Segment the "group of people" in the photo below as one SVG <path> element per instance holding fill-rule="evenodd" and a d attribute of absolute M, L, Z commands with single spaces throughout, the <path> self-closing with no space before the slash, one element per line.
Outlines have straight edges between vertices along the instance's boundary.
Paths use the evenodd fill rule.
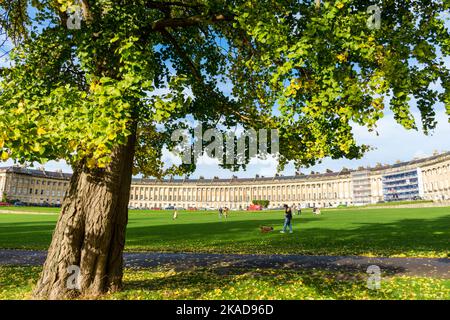
<path fill-rule="evenodd" d="M 299 217 L 302 213 L 302 209 L 301 205 L 289 207 L 286 203 L 284 206 L 285 214 L 285 218 L 283 227 L 282 231 L 279 232 L 282 233 L 286 233 L 288 227 L 289 229 L 289 233 L 293 233 L 292 221 L 293 217 L 293 210 Z M 229 208 L 225 207 L 223 208 L 221 207 L 218 209 L 219 213 L 219 218 L 228 218 Z M 314 207 L 313 209 L 313 213 L 316 214 L 320 214 L 320 208 Z M 173 216 L 173 220 L 176 220 L 178 216 L 178 211 L 175 209 Z"/>
<path fill-rule="evenodd" d="M 301 215 L 302 211 L 302 208 L 300 204 L 298 206 L 294 205 L 291 208 L 291 210 L 295 212 L 296 210 L 297 215 Z M 287 206 L 286 204 L 285 206 Z"/>
<path fill-rule="evenodd" d="M 229 208 L 227 207 L 223 207 L 225 208 L 220 207 L 219 210 L 219 218 L 225 217 L 223 218 L 228 218 Z"/>
<path fill-rule="evenodd" d="M 220 207 L 219 210 L 219 218 L 228 218 L 229 210 L 229 208 L 225 207 L 224 208 Z M 175 209 L 173 215 L 173 220 L 176 220 L 178 217 L 178 211 L 179 210 Z"/>

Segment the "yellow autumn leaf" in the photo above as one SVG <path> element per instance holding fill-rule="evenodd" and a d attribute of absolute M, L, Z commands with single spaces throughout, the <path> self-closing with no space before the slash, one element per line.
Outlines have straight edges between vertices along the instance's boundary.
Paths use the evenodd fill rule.
<path fill-rule="evenodd" d="M 339 54 L 338 56 L 337 54 L 337 59 L 341 62 L 343 62 L 347 61 L 347 57 L 346 54 Z"/>
<path fill-rule="evenodd" d="M 104 163 L 99 163 L 97 166 L 97 167 L 102 169 L 105 168 L 106 168 L 106 164 Z"/>
<path fill-rule="evenodd" d="M 13 112 L 15 115 L 19 115 L 24 113 L 25 112 L 25 108 L 24 110 L 23 106 L 19 106 L 18 108 L 13 110 Z"/>
<path fill-rule="evenodd" d="M 113 140 L 117 137 L 116 133 L 112 132 L 108 134 L 108 140 Z"/>
<path fill-rule="evenodd" d="M 44 135 L 46 132 L 46 130 L 40 127 L 39 129 L 38 127 L 37 134 L 40 135 Z"/>
<path fill-rule="evenodd" d="M 90 90 L 91 92 L 95 92 L 99 89 L 99 85 L 97 81 L 93 81 L 90 85 Z"/>
<path fill-rule="evenodd" d="M 35 143 L 33 147 L 32 148 L 31 147 L 32 151 L 37 152 L 39 152 L 41 148 L 39 143 Z"/>
<path fill-rule="evenodd" d="M 1 159 L 4 161 L 8 160 L 9 158 L 9 154 L 5 151 L 3 151 L 1 155 Z"/>
<path fill-rule="evenodd" d="M 342 9 L 344 6 L 344 4 L 342 2 L 338 2 L 337 4 L 336 2 L 336 6 L 338 9 Z"/>
<path fill-rule="evenodd" d="M 100 143 L 97 148 L 99 151 L 103 151 L 106 150 L 106 145 L 104 143 Z"/>
<path fill-rule="evenodd" d="M 77 142 L 73 140 L 70 140 L 68 144 L 70 149 L 72 150 L 76 148 L 77 144 Z"/>
<path fill-rule="evenodd" d="M 96 165 L 96 160 L 91 158 L 87 160 L 87 164 L 86 162 L 88 168 L 94 168 Z"/>

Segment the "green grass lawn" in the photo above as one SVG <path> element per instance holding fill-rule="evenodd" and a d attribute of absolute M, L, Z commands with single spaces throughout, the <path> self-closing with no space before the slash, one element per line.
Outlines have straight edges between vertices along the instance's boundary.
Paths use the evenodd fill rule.
<path fill-rule="evenodd" d="M 276 270 L 202 269 L 186 271 L 136 269 L 126 269 L 124 276 L 124 290 L 118 293 L 106 295 L 102 299 L 127 299 L 131 300 L 152 299 L 182 299 L 218 300 L 225 299 L 261 300 L 272 299 L 406 299 L 410 300 L 419 299 L 450 299 L 450 280 L 400 276 L 383 276 L 381 280 L 381 287 L 378 291 L 368 289 L 366 283 L 368 274 L 360 273 L 350 273 L 303 270 Z M 0 300 L 11 299 L 31 299 L 31 291 L 39 276 L 40 267 L 0 267 Z"/>
<path fill-rule="evenodd" d="M 193 212 L 181 211 L 177 220 L 172 221 L 172 211 L 131 211 L 127 232 L 126 251 L 204 252 L 231 253 L 265 253 L 327 255 L 403 256 L 420 257 L 448 257 L 450 244 L 450 208 L 384 209 L 372 209 L 363 210 L 322 210 L 322 215 L 317 216 L 306 210 L 300 217 L 294 216 L 294 234 L 280 234 L 284 213 L 271 211 L 253 212 L 231 212 L 228 220 L 220 220 L 216 212 Z M 43 212 L 43 214 L 0 214 L 0 248 L 46 249 L 50 242 L 53 229 L 57 218 L 56 209 L 33 208 L 31 212 Z M 274 226 L 276 231 L 268 234 L 261 234 L 258 227 L 262 225 Z M 23 211 L 31 208 L 19 208 Z"/>
<path fill-rule="evenodd" d="M 284 214 L 278 211 L 248 212 L 232 212 L 227 220 L 218 218 L 217 212 L 191 212 L 181 211 L 177 220 L 172 221 L 172 211 L 131 211 L 127 233 L 126 250 L 243 253 L 286 253 L 324 255 L 362 255 L 387 256 L 449 257 L 450 208 L 396 209 L 357 209 L 323 210 L 319 217 L 307 210 L 299 217 L 294 215 L 294 234 L 280 234 Z M 232 269 L 224 267 L 214 267 L 180 271 L 161 269 L 126 269 L 124 277 L 125 288 L 122 292 L 106 295 L 104 299 L 334 299 L 450 299 L 450 280 L 383 274 L 381 290 L 369 290 L 366 286 L 367 274 L 362 272 L 311 270 Z M 14 208 L 18 211 L 29 211 L 31 214 L 0 214 L 0 248 L 47 249 L 56 222 L 58 209 L 26 208 Z M 0 267 L 0 299 L 27 299 L 31 297 L 31 291 L 39 276 L 40 267 Z M 275 233 L 261 234 L 258 227 L 262 225 L 275 226 Z"/>
<path fill-rule="evenodd" d="M 394 206 L 409 205 L 426 204 L 433 203 L 433 201 L 431 200 L 416 200 L 412 201 L 401 201 L 389 202 L 385 202 L 373 204 L 365 205 L 365 207 L 382 206 Z"/>
<path fill-rule="evenodd" d="M 402 201 L 386 202 L 382 202 L 373 204 L 369 204 L 360 206 L 341 206 L 333 208 L 329 208 L 332 209 L 336 210 L 345 209 L 347 210 L 352 209 L 357 210 L 361 209 L 377 207 L 392 207 L 409 205 L 413 205 L 418 206 L 424 204 L 431 204 L 434 202 L 431 200 L 416 200 L 412 201 Z"/>
<path fill-rule="evenodd" d="M 21 212 L 40 213 L 48 213 L 57 214 L 60 212 L 60 208 L 52 207 L 34 207 L 12 206 L 8 206 L 6 207 L 0 207 L 0 211 L 12 211 Z"/>

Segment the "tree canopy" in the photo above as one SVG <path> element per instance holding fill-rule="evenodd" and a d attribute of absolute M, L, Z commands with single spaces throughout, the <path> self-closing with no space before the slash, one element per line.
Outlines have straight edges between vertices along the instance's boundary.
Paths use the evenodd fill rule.
<path fill-rule="evenodd" d="M 407 129 L 418 129 L 411 112 L 410 103 L 414 98 L 420 111 L 422 128 L 426 134 L 434 129 L 436 103 L 443 102 L 450 115 L 450 74 L 444 60 L 450 56 L 450 35 L 446 23 L 450 5 L 448 1 L 422 0 L 386 0 L 375 2 L 382 11 L 380 29 L 368 28 L 368 2 L 356 0 L 321 1 L 319 8 L 315 1 L 271 0 L 197 0 L 193 1 L 103 0 L 4 0 L 0 3 L 2 32 L 15 44 L 10 54 L 11 63 L 1 67 L 0 94 L 0 153 L 2 159 L 13 158 L 22 162 L 64 159 L 73 165 L 83 160 L 91 168 L 103 168 L 109 163 L 113 146 L 125 143 L 134 123 L 137 127 L 135 171 L 151 176 L 189 172 L 195 169 L 195 164 L 186 164 L 164 170 L 162 159 L 163 146 L 171 147 L 170 132 L 176 128 L 190 128 L 192 118 L 208 126 L 279 129 L 281 166 L 292 160 L 297 166 L 310 165 L 325 157 L 360 158 L 370 147 L 355 141 L 351 125 L 358 124 L 375 131 L 377 122 L 389 108 L 398 122 Z M 75 10 L 81 10 L 83 17 L 80 29 L 68 28 L 68 21 Z"/>

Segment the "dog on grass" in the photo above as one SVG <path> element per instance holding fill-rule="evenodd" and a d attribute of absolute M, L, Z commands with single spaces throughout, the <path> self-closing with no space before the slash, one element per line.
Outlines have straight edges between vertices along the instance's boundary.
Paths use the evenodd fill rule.
<path fill-rule="evenodd" d="M 274 229 L 275 228 L 266 226 L 262 226 L 260 227 L 261 233 L 268 233 L 274 230 Z"/>

